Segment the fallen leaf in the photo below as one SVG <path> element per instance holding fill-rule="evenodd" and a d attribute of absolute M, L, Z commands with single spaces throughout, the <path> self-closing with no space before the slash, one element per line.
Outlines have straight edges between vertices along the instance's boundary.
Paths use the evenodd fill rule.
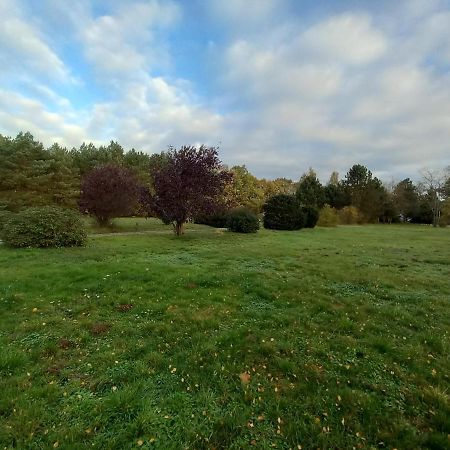
<path fill-rule="evenodd" d="M 250 374 L 249 374 L 245 372 L 239 375 L 241 382 L 246 385 L 247 384 L 250 382 L 250 378 L 251 378 Z"/>

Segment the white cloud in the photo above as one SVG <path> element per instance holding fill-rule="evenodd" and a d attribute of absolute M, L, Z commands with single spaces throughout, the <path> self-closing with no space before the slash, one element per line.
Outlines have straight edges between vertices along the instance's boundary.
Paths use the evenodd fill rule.
<path fill-rule="evenodd" d="M 162 42 L 157 40 L 155 35 L 160 28 L 168 27 L 176 22 L 180 16 L 180 11 L 176 4 L 169 2 L 163 2 L 154 0 L 144 3 L 122 4 L 115 13 L 89 19 L 87 23 L 80 23 L 78 32 L 85 48 L 85 54 L 93 66 L 103 75 L 118 75 L 125 74 L 129 76 L 135 72 L 152 70 L 155 66 L 160 67 L 168 58 L 168 52 Z"/>
<path fill-rule="evenodd" d="M 332 17 L 324 21 L 313 26 L 300 35 L 298 42 L 299 48 L 303 50 L 311 59 L 322 58 L 344 64 L 364 64 L 369 63 L 381 57 L 385 52 L 388 44 L 385 36 L 373 27 L 369 16 L 364 14 L 347 14 Z"/>
<path fill-rule="evenodd" d="M 210 40 L 208 66 L 199 68 L 205 76 L 218 82 L 208 88 L 210 96 L 198 97 L 194 80 L 185 80 L 173 60 L 170 33 L 186 19 L 186 2 L 154 0 L 125 3 L 118 0 L 99 5 L 87 0 L 80 0 L 70 7 L 56 0 L 42 0 L 48 8 L 44 17 L 30 19 L 15 2 L 0 0 L 0 12 L 7 13 L 9 25 L 0 31 L 5 43 L 0 44 L 3 60 L 10 63 L 0 76 L 9 81 L 0 93 L 0 132 L 15 134 L 20 130 L 30 130 L 48 145 L 56 140 L 66 145 L 78 145 L 84 140 L 103 143 L 116 138 L 126 147 L 159 152 L 168 146 L 202 142 L 220 146 L 222 159 L 229 164 L 245 164 L 259 176 L 297 178 L 312 165 L 324 180 L 335 169 L 343 173 L 356 161 L 365 164 L 378 175 L 414 176 L 414 171 L 425 164 L 449 165 L 448 143 L 450 139 L 450 98 L 448 66 L 450 59 L 450 11 L 445 0 L 418 0 L 390 3 L 387 10 L 380 11 L 369 1 L 365 9 L 340 11 L 336 16 L 312 14 L 305 18 L 294 12 L 295 0 L 212 0 L 206 9 L 210 27 L 220 38 L 205 36 L 205 45 Z M 52 64 L 54 80 L 70 79 L 68 64 L 54 46 L 56 33 L 77 55 L 81 66 L 88 64 L 80 73 L 86 83 L 78 94 L 48 79 L 47 68 Z M 20 31 L 23 39 L 13 41 L 12 36 Z"/>
<path fill-rule="evenodd" d="M 49 145 L 54 142 L 59 142 L 68 146 L 79 146 L 81 142 L 87 139 L 84 127 L 72 122 L 69 118 L 59 113 L 49 112 L 44 104 L 38 101 L 28 98 L 17 93 L 0 90 L 0 119 L 3 134 L 14 136 L 20 131 L 30 131 L 40 140 Z"/>
<path fill-rule="evenodd" d="M 92 117 L 88 125 L 88 130 L 93 133 L 100 129 L 106 131 L 105 139 L 112 135 L 129 148 L 133 146 L 142 150 L 158 152 L 166 148 L 170 145 L 179 145 L 186 143 L 204 142 L 214 145 L 222 126 L 222 119 L 220 115 L 212 113 L 200 105 L 187 101 L 184 93 L 179 91 L 176 86 L 170 84 L 161 78 L 148 77 L 137 84 L 129 84 L 120 97 L 113 101 L 96 105 L 92 113 Z"/>
<path fill-rule="evenodd" d="M 257 36 L 233 41 L 226 50 L 222 71 L 228 75 L 223 77 L 225 96 L 235 93 L 235 105 L 242 108 L 240 118 L 243 126 L 236 125 L 232 136 L 228 135 L 227 144 L 231 149 L 242 140 L 255 151 L 246 154 L 251 160 L 246 162 L 250 168 L 256 167 L 264 173 L 274 172 L 276 167 L 287 167 L 281 161 L 288 161 L 287 175 L 296 178 L 310 165 L 315 166 L 324 180 L 333 168 L 343 173 L 355 162 L 366 164 L 377 174 L 391 173 L 396 176 L 415 175 L 410 168 L 424 166 L 424 153 L 430 164 L 448 165 L 450 161 L 447 144 L 450 140 L 450 76 L 433 65 L 433 61 L 441 61 L 445 52 L 439 53 L 437 49 L 446 49 L 450 40 L 445 32 L 450 12 L 422 7 L 418 21 L 420 4 L 416 4 L 414 14 L 409 14 L 409 22 L 400 24 L 402 16 L 398 14 L 394 17 L 398 27 L 382 28 L 383 22 L 367 13 L 346 13 L 326 18 L 304 30 L 283 24 Z M 265 163 L 270 159 L 262 155 L 279 154 L 279 162 L 272 165 Z M 233 157 L 240 157 L 230 150 Z M 249 119 L 256 116 L 258 120 Z"/>
<path fill-rule="evenodd" d="M 17 76 L 18 73 L 27 73 L 27 71 L 35 71 L 48 78 L 63 81 L 70 81 L 70 74 L 68 69 L 60 58 L 36 28 L 23 16 L 19 7 L 19 3 L 6 0 L 0 0 L 0 15 L 2 18 L 2 25 L 0 28 L 0 60 L 2 67 L 2 71 L 3 77 L 6 73 L 13 73 Z"/>
<path fill-rule="evenodd" d="M 258 96 L 259 100 L 275 97 L 277 101 L 295 96 L 297 98 L 320 98 L 330 96 L 337 93 L 342 82 L 342 72 L 340 68 L 327 64 L 312 64 L 304 61 L 298 54 L 294 48 L 285 47 L 269 48 L 246 41 L 236 41 L 226 52 L 226 63 L 229 68 L 227 72 L 227 81 L 233 83 L 244 83 L 248 89 L 244 91 L 243 95 L 249 95 Z"/>

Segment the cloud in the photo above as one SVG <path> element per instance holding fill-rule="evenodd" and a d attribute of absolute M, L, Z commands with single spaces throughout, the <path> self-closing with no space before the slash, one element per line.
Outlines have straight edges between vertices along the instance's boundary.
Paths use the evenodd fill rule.
<path fill-rule="evenodd" d="M 331 170 L 336 169 L 343 173 L 353 164 L 359 162 L 366 164 L 377 174 L 390 173 L 395 176 L 414 176 L 410 167 L 422 167 L 424 151 L 430 164 L 445 165 L 450 163 L 446 144 L 450 139 L 450 76 L 434 65 L 438 58 L 442 61 L 437 49 L 444 48 L 449 40 L 443 36 L 448 12 L 423 8 L 418 22 L 419 6 L 415 5 L 416 10 L 409 22 L 402 24 L 406 29 L 383 27 L 382 17 L 374 13 L 343 13 L 327 17 L 302 29 L 283 24 L 259 35 L 231 42 L 225 50 L 222 72 L 228 74 L 222 78 L 223 96 L 234 98 L 234 107 L 241 109 L 240 120 L 243 126 L 235 123 L 234 133 L 228 133 L 227 145 L 232 149 L 245 136 L 244 141 L 253 151 L 247 153 L 247 165 L 265 174 L 280 173 L 279 168 L 287 169 L 284 160 L 288 161 L 287 175 L 296 178 L 311 165 L 318 169 L 319 175 L 325 180 Z M 278 162 L 271 164 L 266 156 L 274 153 L 279 156 Z M 426 33 L 428 37 L 426 44 L 414 46 Z M 239 154 L 231 151 L 232 157 L 242 160 Z M 397 14 L 395 18 L 398 24 L 402 16 Z M 265 138 L 256 139 L 259 134 Z"/>
<path fill-rule="evenodd" d="M 165 67 L 170 57 L 162 32 L 175 25 L 182 15 L 177 3 L 159 1 L 137 2 L 125 5 L 120 2 L 112 3 L 108 12 L 95 16 L 90 4 L 86 2 L 79 3 L 76 16 L 67 10 L 63 10 L 51 0 L 47 0 L 47 5 L 53 13 L 51 21 L 59 15 L 81 47 L 81 51 L 106 91 L 105 98 L 99 99 L 78 109 L 65 97 L 60 95 L 48 86 L 40 82 L 30 86 L 30 78 L 22 81 L 34 98 L 12 91 L 1 91 L 0 105 L 6 106 L 1 116 L 3 132 L 14 134 L 20 130 L 29 130 L 48 145 L 55 141 L 69 146 L 78 145 L 86 139 L 97 143 L 117 139 L 126 147 L 133 147 L 150 152 L 158 152 L 172 145 L 202 142 L 216 144 L 221 127 L 221 115 L 210 111 L 195 99 L 189 81 L 181 79 L 172 79 L 151 73 Z M 50 105 L 56 110 L 50 111 Z"/>
<path fill-rule="evenodd" d="M 326 8 L 319 2 L 306 2 L 300 11 L 298 2 L 291 0 L 218 0 L 190 2 L 154 0 L 125 2 L 118 0 L 99 2 L 79 0 L 70 7 L 56 0 L 42 0 L 42 11 L 28 0 L 0 0 L 0 14 L 8 18 L 1 30 L 0 57 L 3 67 L 0 97 L 0 132 L 15 134 L 20 130 L 29 130 L 49 146 L 55 140 L 70 146 L 86 140 L 98 143 L 116 139 L 126 146 L 157 153 L 171 145 L 203 143 L 220 146 L 222 159 L 229 164 L 245 164 L 259 176 L 297 178 L 312 165 L 324 181 L 333 169 L 344 173 L 355 162 L 366 164 L 376 175 L 413 176 L 426 160 L 430 165 L 450 165 L 447 143 L 450 139 L 450 41 L 448 37 L 450 10 L 447 0 L 404 0 L 393 2 L 360 2 L 358 9 L 336 3 Z M 81 81 L 73 86 L 74 74 Z"/>
<path fill-rule="evenodd" d="M 79 34 L 84 46 L 86 56 L 95 69 L 104 75 L 117 75 L 126 74 L 130 75 L 134 72 L 147 71 L 161 66 L 161 61 L 167 60 L 168 54 L 163 42 L 157 40 L 156 35 L 159 29 L 172 25 L 180 18 L 180 8 L 173 2 L 162 2 L 154 0 L 144 3 L 121 4 L 113 13 L 90 19 L 87 24 L 82 24 L 79 29 Z"/>
<path fill-rule="evenodd" d="M 299 98 L 318 97 L 326 97 L 334 94 L 338 91 L 342 81 L 342 70 L 338 67 L 334 67 L 328 64 L 312 64 L 299 57 L 295 49 L 288 46 L 272 48 L 241 40 L 234 43 L 228 48 L 225 58 L 228 67 L 226 81 L 232 83 L 244 83 L 247 88 L 242 94 L 256 96 L 261 100 L 275 97 L 279 101 L 294 96 Z"/>
<path fill-rule="evenodd" d="M 133 147 L 152 152 L 158 152 L 172 145 L 201 142 L 212 145 L 217 144 L 217 137 L 221 130 L 222 122 L 221 115 L 213 113 L 201 106 L 187 100 L 184 93 L 175 86 L 158 77 L 154 78 L 148 76 L 146 79 L 134 84 L 128 84 L 126 89 L 119 98 L 107 103 L 96 104 L 88 125 L 88 132 L 93 133 L 103 130 L 102 138 L 107 139 L 113 136 L 128 147 Z"/>
<path fill-rule="evenodd" d="M 9 0 L 1 0 L 0 5 L 0 14 L 2 18 L 2 25 L 0 28 L 0 60 L 2 67 L 3 77 L 6 73 L 13 73 L 17 76 L 18 73 L 25 73 L 29 71 L 35 71 L 47 78 L 54 79 L 65 82 L 70 81 L 70 71 L 54 50 L 50 46 L 45 39 L 35 27 L 30 23 L 26 19 L 22 14 L 18 2 L 13 2 Z"/>
<path fill-rule="evenodd" d="M 311 27 L 301 34 L 298 40 L 299 47 L 311 58 L 325 59 L 343 64 L 364 64 L 369 63 L 381 57 L 385 52 L 388 45 L 386 37 L 379 31 L 372 26 L 370 17 L 366 14 L 350 14 L 348 13 L 332 17 Z"/>
<path fill-rule="evenodd" d="M 286 9 L 289 1 L 283 0 L 229 0 L 225 1 L 221 0 L 210 0 L 207 7 L 211 14 L 216 20 L 226 24 L 234 30 L 237 28 L 242 32 L 249 28 L 258 27 L 273 21 L 274 17 L 280 16 Z"/>
<path fill-rule="evenodd" d="M 16 93 L 0 90 L 0 122 L 2 125 L 3 133 L 13 136 L 20 130 L 32 132 L 38 139 L 49 145 L 54 142 L 60 142 L 69 146 L 79 146 L 81 142 L 87 140 L 86 131 L 84 127 L 72 122 L 70 118 L 60 113 L 49 112 L 46 105 L 36 100 L 31 99 Z"/>

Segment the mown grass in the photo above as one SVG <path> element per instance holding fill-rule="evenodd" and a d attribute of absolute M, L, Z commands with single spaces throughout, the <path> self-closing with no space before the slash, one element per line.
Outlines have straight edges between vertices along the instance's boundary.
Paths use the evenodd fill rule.
<path fill-rule="evenodd" d="M 180 239 L 165 232 L 91 238 L 86 248 L 41 250 L 0 248 L 0 448 L 46 449 L 54 447 L 68 449 L 96 448 L 101 449 L 152 448 L 166 449 L 241 448 L 399 448 L 449 448 L 450 419 L 449 374 L 450 229 L 407 226 L 371 226 L 279 232 L 262 231 L 254 235 L 238 235 L 203 227 L 190 226 L 193 230 Z"/>
<path fill-rule="evenodd" d="M 168 233 L 173 232 L 173 227 L 170 225 L 165 225 L 159 220 L 153 218 L 131 217 L 116 219 L 112 220 L 110 226 L 104 227 L 100 227 L 93 218 L 86 216 L 84 220 L 87 230 L 90 235 L 94 234 L 129 233 L 163 232 Z M 198 231 L 206 228 L 204 227 L 189 223 L 185 225 L 186 230 L 193 230 Z"/>
<path fill-rule="evenodd" d="M 88 231 L 91 234 L 105 234 L 114 233 L 135 232 L 158 231 L 169 231 L 170 227 L 166 226 L 159 220 L 136 217 L 131 217 L 116 219 L 112 220 L 109 226 L 105 227 L 100 227 L 93 217 L 85 216 L 84 221 Z"/>

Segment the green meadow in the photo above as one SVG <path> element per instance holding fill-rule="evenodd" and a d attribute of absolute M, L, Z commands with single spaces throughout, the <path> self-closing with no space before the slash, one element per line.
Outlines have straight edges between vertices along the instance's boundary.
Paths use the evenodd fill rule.
<path fill-rule="evenodd" d="M 190 224 L 183 238 L 173 236 L 170 229 L 153 220 L 127 219 L 117 221 L 111 236 L 106 229 L 88 240 L 86 248 L 60 249 L 10 249 L 0 245 L 0 449 L 132 449 L 245 449 L 348 449 L 444 449 L 450 447 L 450 229 L 408 225 L 335 227 L 287 232 L 262 230 L 250 236 Z"/>

